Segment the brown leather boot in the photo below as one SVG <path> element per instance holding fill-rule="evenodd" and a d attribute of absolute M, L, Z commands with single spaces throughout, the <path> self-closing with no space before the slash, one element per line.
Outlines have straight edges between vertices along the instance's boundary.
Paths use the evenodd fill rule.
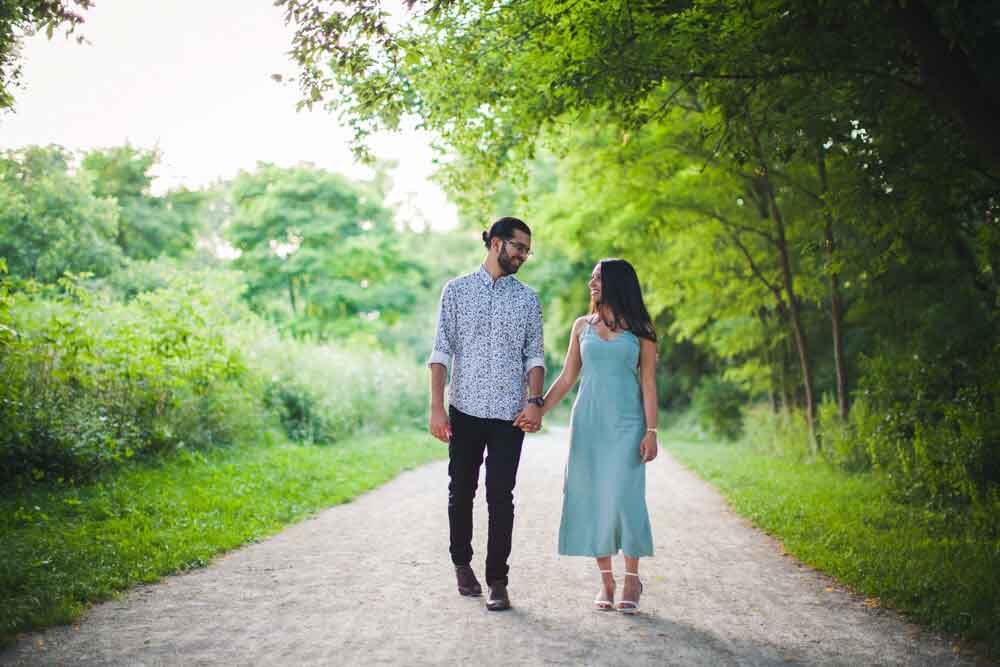
<path fill-rule="evenodd" d="M 472 596 L 477 597 L 482 595 L 482 589 L 472 569 L 469 565 L 459 565 L 455 566 L 458 591 L 462 596 Z"/>

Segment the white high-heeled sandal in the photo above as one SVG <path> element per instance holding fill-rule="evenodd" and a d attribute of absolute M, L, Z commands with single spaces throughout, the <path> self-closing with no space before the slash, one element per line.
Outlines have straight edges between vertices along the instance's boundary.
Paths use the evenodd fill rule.
<path fill-rule="evenodd" d="M 622 600 L 617 603 L 616 608 L 620 613 L 630 615 L 639 613 L 640 609 L 637 595 L 636 601 Z M 625 573 L 625 577 L 631 576 L 639 579 L 639 574 L 626 571 Z M 640 579 L 638 593 L 640 596 L 644 588 Z"/>
<path fill-rule="evenodd" d="M 596 610 L 601 611 L 614 611 L 615 609 L 613 593 L 610 600 L 601 597 L 606 593 L 603 586 L 603 577 L 602 579 L 602 586 L 601 590 L 595 598 L 593 603 Z M 614 575 L 612 570 L 599 570 L 602 574 L 606 573 Z"/>

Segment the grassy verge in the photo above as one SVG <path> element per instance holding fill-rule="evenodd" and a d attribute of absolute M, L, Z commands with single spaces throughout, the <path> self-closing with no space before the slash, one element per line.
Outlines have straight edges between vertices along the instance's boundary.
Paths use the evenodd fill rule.
<path fill-rule="evenodd" d="M 446 448 L 424 433 L 407 431 L 379 437 L 361 437 L 326 446 L 298 445 L 277 438 L 269 444 L 239 446 L 173 455 L 153 464 L 129 468 L 88 485 L 71 488 L 36 487 L 26 491 L 7 490 L 0 495 L 0 643 L 8 643 L 19 632 L 74 620 L 89 603 L 105 599 L 137 583 L 154 581 L 169 573 L 205 565 L 214 555 L 268 535 L 318 509 L 346 501 L 394 477 L 398 472 L 446 455 Z"/>
<path fill-rule="evenodd" d="M 786 549 L 802 561 L 831 574 L 877 603 L 892 607 L 936 629 L 954 633 L 981 643 L 993 657 L 1000 653 L 1000 541 L 979 537 L 945 515 L 892 500 L 886 483 L 871 475 L 849 475 L 822 464 L 808 464 L 759 454 L 744 445 L 706 442 L 676 429 L 665 434 L 664 445 L 676 458 L 718 488 L 737 512 L 752 520 L 755 525 L 782 540 Z"/>

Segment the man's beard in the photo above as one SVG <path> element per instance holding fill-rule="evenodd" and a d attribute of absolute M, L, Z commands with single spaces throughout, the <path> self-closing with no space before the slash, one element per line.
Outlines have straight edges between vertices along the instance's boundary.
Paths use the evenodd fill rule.
<path fill-rule="evenodd" d="M 519 270 L 519 265 L 513 263 L 510 256 L 506 251 L 505 244 L 502 244 L 498 259 L 498 263 L 500 267 L 504 272 L 505 275 L 510 275 L 515 273 Z"/>

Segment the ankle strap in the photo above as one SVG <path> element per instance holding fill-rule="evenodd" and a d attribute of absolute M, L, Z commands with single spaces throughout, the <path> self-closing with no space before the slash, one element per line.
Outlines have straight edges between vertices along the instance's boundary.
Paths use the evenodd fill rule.
<path fill-rule="evenodd" d="M 640 574 L 626 571 L 625 574 L 625 576 L 632 576 L 638 578 Z"/>
<path fill-rule="evenodd" d="M 613 574 L 613 570 L 600 570 L 601 573 L 609 573 Z"/>

